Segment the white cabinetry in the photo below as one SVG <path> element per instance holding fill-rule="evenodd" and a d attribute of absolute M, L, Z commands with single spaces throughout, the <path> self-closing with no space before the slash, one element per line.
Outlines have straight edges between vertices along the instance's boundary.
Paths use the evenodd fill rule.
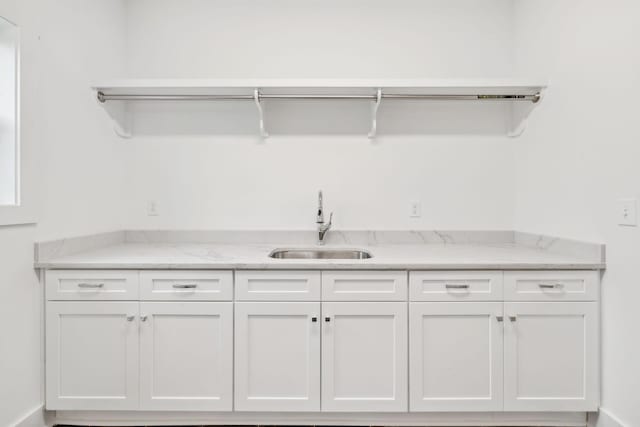
<path fill-rule="evenodd" d="M 172 302 L 138 301 L 139 272 L 99 271 L 59 271 L 47 272 L 46 369 L 46 408 L 52 410 L 137 410 L 232 411 L 233 335 L 232 272 L 144 272 L 144 298 L 160 300 L 177 299 L 228 299 L 230 302 Z M 127 298 L 135 301 L 115 301 Z"/>
<path fill-rule="evenodd" d="M 599 398 L 598 373 L 599 347 L 598 343 L 597 302 L 557 302 L 551 303 L 529 302 L 505 303 L 506 326 L 505 331 L 505 411 L 597 411 Z"/>
<path fill-rule="evenodd" d="M 146 410 L 179 410 L 230 411 L 232 407 L 232 390 L 233 304 L 229 302 L 215 303 L 191 302 L 187 303 L 175 302 L 141 302 L 140 310 L 140 408 Z"/>
<path fill-rule="evenodd" d="M 407 304 L 390 302 L 366 302 L 360 303 L 337 302 L 323 303 L 322 368 L 322 411 L 368 411 L 372 412 L 407 411 Z"/>
<path fill-rule="evenodd" d="M 430 415 L 463 413 L 456 419 L 485 425 L 498 416 L 506 423 L 520 423 L 524 417 L 567 415 L 598 410 L 599 382 L 598 272 L 588 271 L 309 271 L 207 271 L 55 270 L 46 272 L 46 409 L 64 411 L 140 411 L 136 416 L 171 410 L 175 416 L 237 412 L 217 415 L 224 424 L 251 424 L 264 418 L 274 422 L 364 422 L 366 411 L 388 424 L 416 423 Z"/>
<path fill-rule="evenodd" d="M 56 301 L 47 303 L 46 336 L 46 407 L 50 410 L 121 410 L 138 409 L 138 302 L 92 301 Z"/>
<path fill-rule="evenodd" d="M 320 411 L 320 302 L 237 302 L 235 309 L 235 409 L 239 411 Z"/>
<path fill-rule="evenodd" d="M 470 302 L 458 303 L 430 302 L 430 303 L 410 303 L 410 370 L 411 411 L 498 411 L 502 409 L 503 373 L 503 304 L 499 302 Z"/>

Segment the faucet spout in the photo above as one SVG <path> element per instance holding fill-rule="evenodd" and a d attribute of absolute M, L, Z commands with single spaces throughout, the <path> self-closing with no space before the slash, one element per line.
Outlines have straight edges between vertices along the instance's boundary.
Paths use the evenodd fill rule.
<path fill-rule="evenodd" d="M 318 204 L 317 217 L 316 221 L 318 233 L 318 244 L 321 245 L 325 244 L 324 239 L 326 234 L 332 226 L 332 221 L 333 213 L 330 214 L 329 222 L 325 223 L 324 219 L 323 202 L 323 196 L 322 191 L 319 191 L 318 196 Z"/>

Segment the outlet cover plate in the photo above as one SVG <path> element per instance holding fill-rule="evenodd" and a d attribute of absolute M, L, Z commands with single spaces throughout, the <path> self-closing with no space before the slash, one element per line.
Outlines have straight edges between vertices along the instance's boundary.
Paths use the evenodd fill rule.
<path fill-rule="evenodd" d="M 622 199 L 618 200 L 617 205 L 617 213 L 618 225 L 623 226 L 637 226 L 637 199 L 628 198 L 630 199 Z"/>

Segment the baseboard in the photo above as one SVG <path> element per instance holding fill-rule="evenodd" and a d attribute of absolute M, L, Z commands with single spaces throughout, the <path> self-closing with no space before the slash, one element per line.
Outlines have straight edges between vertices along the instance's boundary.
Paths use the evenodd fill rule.
<path fill-rule="evenodd" d="M 487 427 L 586 427 L 587 414 L 583 412 L 554 412 L 550 413 L 538 412 L 504 412 L 396 413 L 358 413 L 322 412 L 311 413 L 299 412 L 216 412 L 134 411 L 56 411 L 54 420 L 56 424 L 79 426 L 195 426 L 247 426 L 264 425 L 287 426 L 385 426 L 408 427 L 458 427 L 462 426 Z"/>
<path fill-rule="evenodd" d="M 47 427 L 46 414 L 45 416 L 44 406 L 40 405 L 31 411 L 14 424 L 12 425 L 15 427 Z"/>
<path fill-rule="evenodd" d="M 615 416 L 606 409 L 600 407 L 599 413 L 595 414 L 590 414 L 589 425 L 591 427 L 629 427 L 626 425 Z"/>

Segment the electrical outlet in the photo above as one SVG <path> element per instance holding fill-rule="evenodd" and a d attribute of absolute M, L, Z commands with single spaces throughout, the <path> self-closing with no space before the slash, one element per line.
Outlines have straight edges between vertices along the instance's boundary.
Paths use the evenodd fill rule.
<path fill-rule="evenodd" d="M 420 201 L 415 200 L 410 202 L 410 209 L 409 216 L 413 218 L 421 217 L 421 206 Z"/>
<path fill-rule="evenodd" d="M 159 216 L 158 207 L 158 205 L 156 201 L 148 201 L 147 204 L 147 216 Z"/>
<path fill-rule="evenodd" d="M 617 210 L 618 224 L 622 226 L 637 226 L 637 199 L 620 199 L 617 203 Z"/>

